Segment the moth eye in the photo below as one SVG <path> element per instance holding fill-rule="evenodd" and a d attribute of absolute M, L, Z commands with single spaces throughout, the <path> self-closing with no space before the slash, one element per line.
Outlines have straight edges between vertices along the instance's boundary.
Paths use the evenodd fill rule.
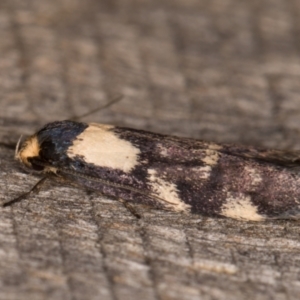
<path fill-rule="evenodd" d="M 29 158 L 28 161 L 30 162 L 31 166 L 32 169 L 36 171 L 42 171 L 44 170 L 44 166 L 41 165 L 35 162 L 36 159 L 34 158 Z"/>

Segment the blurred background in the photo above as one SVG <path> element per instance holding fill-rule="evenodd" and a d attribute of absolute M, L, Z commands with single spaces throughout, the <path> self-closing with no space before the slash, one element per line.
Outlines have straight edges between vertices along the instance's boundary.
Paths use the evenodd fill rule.
<path fill-rule="evenodd" d="M 82 1 L 72 0 L 48 1 L 44 0 L 6 1 L 0 2 L 0 93 L 1 107 L 0 116 L 4 119 L 43 123 L 84 113 L 120 94 L 124 95 L 124 100 L 119 104 L 87 120 L 111 123 L 200 138 L 255 144 L 273 147 L 299 147 L 297 141 L 300 109 L 298 100 L 300 67 L 299 56 L 299 22 L 300 2 L 296 0 L 248 1 L 224 0 L 203 1 L 186 0 L 166 1 L 128 0 L 100 1 L 92 0 Z"/>
<path fill-rule="evenodd" d="M 31 134 L 46 123 L 83 114 L 110 101 L 120 94 L 124 96 L 121 102 L 84 119 L 89 122 L 108 123 L 165 133 L 224 142 L 232 142 L 265 147 L 300 149 L 299 133 L 300 123 L 300 0 L 74 0 L 0 0 L 0 141 L 15 143 L 21 134 Z M 0 212 L 0 299 L 181 299 L 299 299 L 299 231 L 296 222 L 246 223 L 222 219 L 206 219 L 199 216 L 184 216 L 142 208 L 143 219 L 138 221 L 121 205 L 110 199 L 87 195 L 83 190 L 50 185 L 39 195 Z M 0 147 L 0 199 L 9 199 L 27 190 L 37 181 L 36 177 L 23 173 L 14 161 L 12 150 Z"/>

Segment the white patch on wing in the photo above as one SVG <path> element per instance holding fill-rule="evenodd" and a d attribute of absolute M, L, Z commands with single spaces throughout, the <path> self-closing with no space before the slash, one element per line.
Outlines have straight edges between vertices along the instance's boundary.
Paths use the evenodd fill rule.
<path fill-rule="evenodd" d="M 79 135 L 78 135 L 72 146 L 68 149 L 67 153 L 69 157 L 82 156 L 85 162 L 94 164 L 103 167 L 107 167 L 121 170 L 125 172 L 130 172 L 138 163 L 138 159 L 140 152 L 140 150 L 128 141 L 119 138 L 112 130 L 114 126 L 92 123 Z"/>
<path fill-rule="evenodd" d="M 257 210 L 257 208 L 251 201 L 251 197 L 242 193 L 238 193 L 232 194 L 234 193 L 227 192 L 227 194 L 226 203 L 223 204 L 221 208 L 221 215 L 232 218 L 242 220 L 261 221 L 265 219 L 263 215 L 260 215 Z"/>
<path fill-rule="evenodd" d="M 246 166 L 245 169 L 245 170 L 250 177 L 251 179 L 251 184 L 255 186 L 259 184 L 262 180 L 262 178 L 257 169 Z"/>
<path fill-rule="evenodd" d="M 163 199 L 170 203 L 171 204 L 166 204 L 166 202 L 163 202 L 162 204 L 176 211 L 188 211 L 190 210 L 190 206 L 180 199 L 176 185 L 172 183 L 166 181 L 158 177 L 157 174 L 156 170 L 152 169 L 148 169 L 148 173 L 152 188 L 154 193 L 156 193 L 158 197 Z"/>

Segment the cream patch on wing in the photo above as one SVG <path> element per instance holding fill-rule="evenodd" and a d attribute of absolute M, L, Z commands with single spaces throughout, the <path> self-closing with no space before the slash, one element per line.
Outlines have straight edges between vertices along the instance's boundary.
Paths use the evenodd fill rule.
<path fill-rule="evenodd" d="M 251 184 L 255 186 L 259 184 L 261 181 L 262 183 L 262 178 L 257 169 L 246 166 L 245 169 L 245 170 L 250 177 L 251 179 Z"/>
<path fill-rule="evenodd" d="M 149 169 L 148 172 L 149 177 L 153 191 L 156 193 L 158 197 L 163 199 L 167 201 L 162 204 L 168 207 L 166 208 L 170 208 L 176 211 L 189 211 L 190 207 L 191 206 L 183 202 L 180 198 L 178 194 L 178 191 L 175 184 L 166 181 L 158 177 L 157 174 L 156 170 L 152 169 Z M 166 203 L 168 202 L 169 204 Z"/>
<path fill-rule="evenodd" d="M 137 165 L 140 152 L 140 150 L 128 141 L 119 138 L 112 130 L 114 126 L 91 123 L 74 141 L 72 146 L 68 149 L 67 153 L 69 157 L 82 156 L 85 162 L 94 164 L 103 167 L 107 167 L 121 170 L 125 172 L 129 172 Z"/>
<path fill-rule="evenodd" d="M 219 153 L 217 151 L 208 149 L 204 151 L 206 156 L 205 157 L 201 159 L 204 163 L 210 166 L 213 166 L 217 164 L 218 162 L 219 157 Z"/>
<path fill-rule="evenodd" d="M 164 145 L 158 145 L 158 146 L 160 153 L 161 156 L 166 157 L 168 156 L 168 149 L 164 147 L 162 146 Z"/>
<path fill-rule="evenodd" d="M 212 171 L 212 167 L 208 165 L 205 166 L 197 167 L 192 168 L 191 170 L 195 172 L 196 172 L 200 179 L 206 179 L 210 178 L 210 176 Z"/>
<path fill-rule="evenodd" d="M 220 214 L 224 216 L 236 219 L 242 220 L 261 221 L 265 219 L 264 216 L 259 214 L 257 210 L 257 208 L 251 201 L 251 197 L 242 193 L 238 193 L 232 194 L 234 193 L 227 192 L 226 202 L 222 205 Z"/>
<path fill-rule="evenodd" d="M 213 143 L 209 143 L 208 145 L 207 143 L 207 148 L 211 150 L 216 150 L 217 151 L 222 149 L 223 147 L 223 146 Z"/>

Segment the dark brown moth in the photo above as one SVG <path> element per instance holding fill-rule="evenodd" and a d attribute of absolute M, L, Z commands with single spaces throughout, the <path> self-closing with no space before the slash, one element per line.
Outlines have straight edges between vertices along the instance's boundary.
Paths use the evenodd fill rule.
<path fill-rule="evenodd" d="M 16 158 L 27 168 L 44 173 L 61 177 L 89 189 L 126 201 L 151 205 L 157 208 L 173 210 L 179 212 L 189 212 L 209 216 L 223 216 L 243 220 L 262 221 L 268 219 L 300 219 L 300 188 L 299 161 L 300 153 L 275 150 L 264 150 L 248 147 L 218 144 L 199 140 L 164 135 L 145 131 L 100 124 L 69 121 L 59 121 L 48 124 L 24 141 L 16 151 Z"/>

